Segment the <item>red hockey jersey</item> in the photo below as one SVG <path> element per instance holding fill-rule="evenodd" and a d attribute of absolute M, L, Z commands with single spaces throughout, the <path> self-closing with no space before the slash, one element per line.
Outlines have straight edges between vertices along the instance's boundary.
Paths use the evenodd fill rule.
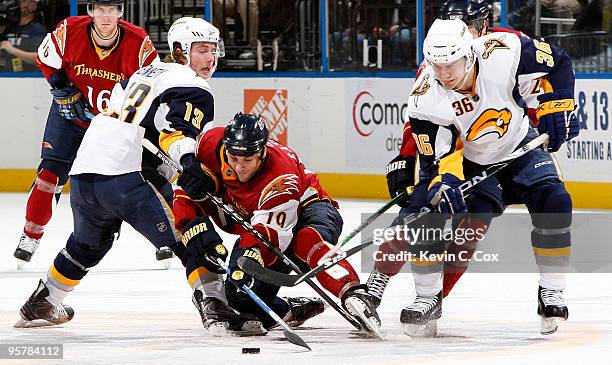
<path fill-rule="evenodd" d="M 233 205 L 242 216 L 248 219 L 255 228 L 283 251 L 288 247 L 293 237 L 293 231 L 298 221 L 301 209 L 312 202 L 324 200 L 338 206 L 320 185 L 318 175 L 307 169 L 293 150 L 273 140 L 267 142 L 267 153 L 262 169 L 247 182 L 240 182 L 226 160 L 224 148 L 222 142 L 224 127 L 218 127 L 205 132 L 198 140 L 197 158 L 216 176 L 224 202 Z M 240 243 L 242 247 L 258 246 L 262 248 L 262 257 L 268 266 L 276 258 L 250 233 L 234 226 L 232 233 L 241 235 Z"/>
<path fill-rule="evenodd" d="M 93 40 L 90 31 L 93 26 L 92 18 L 88 16 L 77 16 L 67 18 L 59 24 L 53 32 L 48 34 L 39 47 L 37 64 L 47 79 L 59 70 L 64 70 L 68 80 L 79 88 L 91 106 L 94 114 L 98 114 L 106 108 L 114 85 L 128 78 L 140 68 L 153 62 L 158 56 L 153 44 L 143 29 L 123 20 L 119 20 L 119 39 L 111 49 L 103 49 L 97 46 Z"/>

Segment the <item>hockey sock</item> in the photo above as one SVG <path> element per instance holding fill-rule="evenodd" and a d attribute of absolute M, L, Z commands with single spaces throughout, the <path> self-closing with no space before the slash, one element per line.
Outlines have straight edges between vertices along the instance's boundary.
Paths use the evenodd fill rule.
<path fill-rule="evenodd" d="M 63 290 L 55 286 L 52 281 L 48 280 L 45 284 L 49 291 L 49 295 L 46 298 L 49 302 L 55 306 L 60 306 L 63 301 L 68 294 L 69 294 L 72 289 L 68 291 L 67 290 Z"/>
<path fill-rule="evenodd" d="M 200 290 L 203 292 L 205 297 L 214 297 L 227 304 L 227 300 L 225 295 L 225 291 L 223 285 L 223 279 L 222 275 L 210 272 L 203 267 L 199 267 L 188 274 L 187 279 L 193 291 Z"/>
<path fill-rule="evenodd" d="M 387 241 L 381 244 L 378 251 L 375 256 L 375 270 L 388 276 L 394 276 L 400 271 L 407 261 L 409 256 L 408 255 L 409 241 L 393 240 L 391 241 Z"/>
<path fill-rule="evenodd" d="M 465 232 L 469 229 L 472 232 L 477 232 L 469 240 L 467 236 L 462 237 L 458 236 L 447 247 L 444 265 L 443 292 L 443 297 L 448 296 L 455 285 L 467 269 L 470 260 L 477 246 L 478 241 L 484 237 L 484 234 L 488 228 L 488 224 L 484 220 L 471 216 L 467 216 L 462 219 L 454 230 L 456 232 Z"/>
<path fill-rule="evenodd" d="M 320 258 L 330 251 L 329 243 L 325 242 L 317 230 L 311 227 L 305 227 L 297 232 L 294 239 L 294 252 L 296 256 L 305 262 L 312 268 L 318 266 Z M 341 297 L 344 292 L 350 287 L 359 284 L 359 278 L 356 272 L 347 260 L 343 260 L 337 265 L 317 275 L 316 277 L 323 287 L 337 297 Z"/>
<path fill-rule="evenodd" d="M 44 168 L 39 171 L 29 195 L 26 208 L 26 221 L 24 229 L 24 233 L 30 238 L 39 239 L 43 236 L 45 226 L 49 221 L 52 215 L 54 195 L 58 192 L 58 187 L 61 190 L 58 185 L 59 177 L 52 172 Z"/>

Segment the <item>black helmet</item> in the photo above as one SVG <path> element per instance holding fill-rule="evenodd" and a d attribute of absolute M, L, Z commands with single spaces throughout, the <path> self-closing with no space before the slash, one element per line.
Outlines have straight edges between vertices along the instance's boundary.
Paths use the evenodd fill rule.
<path fill-rule="evenodd" d="M 263 120 L 257 115 L 239 113 L 234 116 L 225 129 L 223 141 L 226 151 L 236 156 L 250 156 L 259 153 L 263 153 L 263 149 L 268 139 L 269 132 Z"/>
<path fill-rule="evenodd" d="M 477 21 L 481 21 L 490 17 L 492 7 L 488 1 L 489 0 L 448 0 L 440 7 L 439 18 L 442 19 L 459 19 L 465 22 L 468 26 Z"/>

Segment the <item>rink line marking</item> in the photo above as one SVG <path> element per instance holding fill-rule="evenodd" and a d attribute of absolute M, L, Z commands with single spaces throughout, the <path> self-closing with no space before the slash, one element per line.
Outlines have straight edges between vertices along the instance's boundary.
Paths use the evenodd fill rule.
<path fill-rule="evenodd" d="M 603 338 L 602 331 L 590 325 L 584 324 L 570 324 L 561 322 L 560 326 L 559 333 L 548 339 L 542 335 L 538 336 L 536 331 L 534 337 L 521 339 L 521 341 L 538 341 L 524 345 L 518 345 L 512 348 L 506 348 L 497 351 L 458 352 L 450 352 L 442 354 L 435 353 L 436 359 L 430 359 L 418 357 L 410 360 L 404 359 L 395 361 L 390 358 L 388 361 L 367 363 L 369 365 L 395 365 L 425 363 L 432 364 L 439 363 L 448 364 L 451 357 L 452 362 L 465 361 L 508 355 L 512 357 L 521 355 L 539 353 L 543 355 L 556 350 L 566 351 L 570 348 L 580 347 L 595 343 Z M 411 342 L 410 337 L 406 336 L 406 345 Z M 392 341 L 398 343 L 402 343 L 405 341 Z M 444 347 L 444 342 L 439 344 Z M 442 336 L 436 339 L 443 339 Z M 543 351 L 533 351 L 535 350 L 545 350 Z M 470 346 L 467 344 L 468 351 Z M 406 354 L 407 357 L 412 354 Z"/>

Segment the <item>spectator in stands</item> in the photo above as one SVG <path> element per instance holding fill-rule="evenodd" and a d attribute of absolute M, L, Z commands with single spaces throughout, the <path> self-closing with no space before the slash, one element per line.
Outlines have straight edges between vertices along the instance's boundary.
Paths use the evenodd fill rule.
<path fill-rule="evenodd" d="M 584 10 L 582 12 L 577 18 L 576 22 L 574 25 L 573 30 L 577 32 L 586 32 L 597 31 L 602 30 L 603 4 L 606 0 L 584 0 L 581 1 Z"/>
<path fill-rule="evenodd" d="M 529 0 L 519 8 L 510 14 L 508 19 L 510 24 L 514 29 L 519 30 L 532 37 L 535 36 L 535 10 L 536 0 Z M 580 12 L 581 7 L 578 0 L 541 0 L 541 17 L 560 18 L 572 18 Z M 542 24 L 541 29 L 541 36 L 547 35 L 556 34 L 556 25 L 552 24 Z"/>
<path fill-rule="evenodd" d="M 0 72 L 37 72 L 39 71 L 35 64 L 35 60 L 37 56 L 37 50 L 40 43 L 46 35 L 47 30 L 41 22 L 42 5 L 40 0 L 20 0 L 20 11 L 19 22 L 12 26 L 7 27 L 4 33 L 0 38 Z"/>
<path fill-rule="evenodd" d="M 243 27 L 243 41 L 247 42 L 248 47 L 256 47 L 259 34 L 259 18 L 260 10 L 269 6 L 272 0 L 213 0 L 213 24 L 221 29 L 227 29 L 225 21 L 227 17 L 234 17 L 239 16 Z M 241 58 L 254 58 L 253 52 L 246 52 L 241 55 Z"/>

